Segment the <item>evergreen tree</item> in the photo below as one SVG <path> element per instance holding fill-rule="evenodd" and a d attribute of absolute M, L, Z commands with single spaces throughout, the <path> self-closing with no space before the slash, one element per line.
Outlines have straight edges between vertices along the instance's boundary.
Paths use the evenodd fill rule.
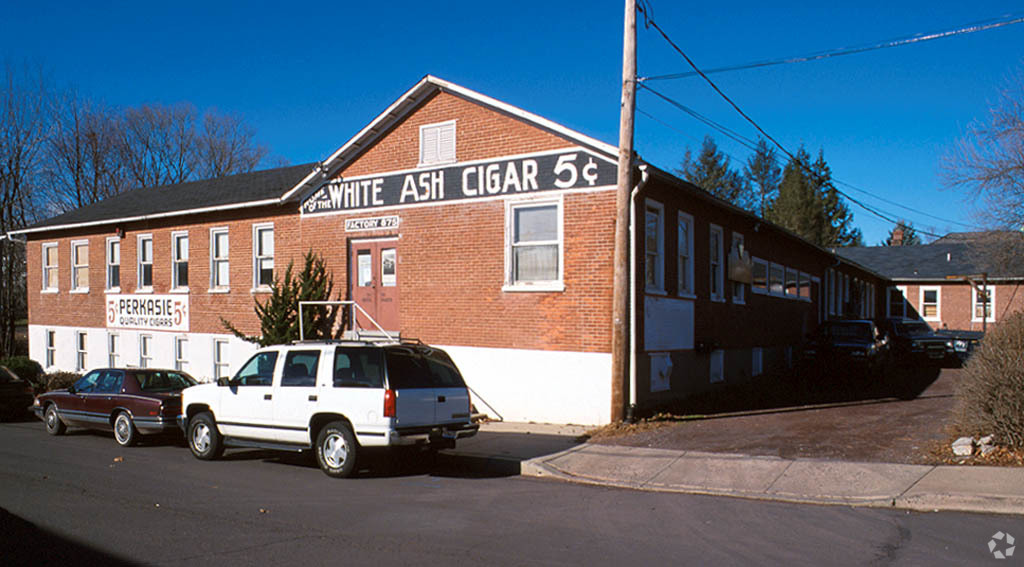
<path fill-rule="evenodd" d="M 823 154 L 823 150 L 819 150 L 818 158 L 811 166 L 811 179 L 822 203 L 824 223 L 821 232 L 821 238 L 817 243 L 826 247 L 861 246 L 863 243 L 861 231 L 853 225 L 853 216 L 845 202 L 841 198 L 832 181 L 831 170 L 825 161 Z"/>
<path fill-rule="evenodd" d="M 777 154 L 774 148 L 768 145 L 764 139 L 760 139 L 754 154 L 748 158 L 744 171 L 744 175 L 751 186 L 751 195 L 754 202 L 754 212 L 763 218 L 767 218 L 768 212 L 778 195 L 783 173 L 777 162 Z"/>
<path fill-rule="evenodd" d="M 783 169 L 778 195 L 768 212 L 767 219 L 812 242 L 819 243 L 823 221 L 823 211 L 813 185 L 809 179 L 810 165 L 810 156 L 802 146 L 796 155 L 792 157 Z"/>
<path fill-rule="evenodd" d="M 698 156 L 694 160 L 691 151 L 688 147 L 680 168 L 675 171 L 681 177 L 717 197 L 745 209 L 750 209 L 752 204 L 750 186 L 746 179 L 738 172 L 730 168 L 729 158 L 717 148 L 716 144 L 711 136 L 705 136 Z"/>
<path fill-rule="evenodd" d="M 918 245 L 922 244 L 922 240 L 913 227 L 912 223 L 899 219 L 895 226 L 889 233 L 888 237 L 879 244 L 882 246 L 891 246 L 898 245 L 902 246 L 913 245 Z M 894 243 L 894 233 L 898 230 L 902 230 L 902 237 L 898 243 Z"/>
<path fill-rule="evenodd" d="M 330 301 L 333 290 L 333 277 L 327 270 L 323 258 L 311 249 L 305 255 L 303 269 L 296 277 L 293 273 L 293 262 L 289 264 L 282 279 L 275 278 L 271 288 L 271 295 L 262 303 L 256 298 L 254 309 L 260 322 L 260 336 L 247 336 L 222 317 L 221 322 L 225 328 L 241 339 L 264 346 L 288 343 L 299 339 L 299 321 L 298 306 L 300 301 Z M 337 306 L 310 306 L 303 309 L 303 328 L 306 338 L 330 338 L 338 312 Z"/>

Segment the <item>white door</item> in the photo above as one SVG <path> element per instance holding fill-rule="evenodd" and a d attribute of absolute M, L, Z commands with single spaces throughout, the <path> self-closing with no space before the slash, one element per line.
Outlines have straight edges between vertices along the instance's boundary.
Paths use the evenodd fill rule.
<path fill-rule="evenodd" d="M 273 393 L 272 382 L 279 356 L 277 351 L 268 351 L 256 354 L 243 366 L 227 386 L 219 386 L 220 394 L 220 409 L 215 416 L 220 432 L 227 436 L 252 439 L 274 439 L 270 427 L 273 416 Z"/>
<path fill-rule="evenodd" d="M 273 388 L 273 410 L 274 432 L 277 441 L 282 443 L 306 445 L 311 443 L 309 432 L 309 421 L 319 405 L 318 376 L 324 376 L 320 371 L 322 354 L 320 349 L 312 348 L 308 350 L 291 350 L 285 354 L 282 370 L 279 374 L 280 378 Z"/>

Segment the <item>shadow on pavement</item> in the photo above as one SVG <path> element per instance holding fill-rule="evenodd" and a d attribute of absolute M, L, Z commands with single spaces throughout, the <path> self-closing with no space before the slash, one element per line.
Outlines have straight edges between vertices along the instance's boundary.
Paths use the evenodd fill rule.
<path fill-rule="evenodd" d="M 124 566 L 139 565 L 128 560 L 100 551 L 40 528 L 0 507 L 0 558 L 4 565 L 85 565 Z"/>

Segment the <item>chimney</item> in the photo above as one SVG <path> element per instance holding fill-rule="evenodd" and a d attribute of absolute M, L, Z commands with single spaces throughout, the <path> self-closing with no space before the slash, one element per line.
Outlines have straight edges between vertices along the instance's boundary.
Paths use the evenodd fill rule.
<path fill-rule="evenodd" d="M 898 226 L 899 227 L 894 228 L 890 241 L 890 246 L 902 246 L 903 244 L 904 232 L 903 228 Z"/>

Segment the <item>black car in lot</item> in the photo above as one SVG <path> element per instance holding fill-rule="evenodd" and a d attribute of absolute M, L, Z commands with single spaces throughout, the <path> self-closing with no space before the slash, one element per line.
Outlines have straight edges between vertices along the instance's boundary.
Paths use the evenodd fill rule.
<path fill-rule="evenodd" d="M 861 370 L 878 370 L 888 362 L 888 340 L 872 320 L 832 320 L 822 323 L 806 344 L 803 353 L 805 362 L 815 363 L 819 365 L 837 365 L 837 367 L 856 367 Z"/>
<path fill-rule="evenodd" d="M 954 348 L 954 342 L 952 338 L 939 335 L 924 321 L 912 319 L 884 319 L 879 325 L 889 338 L 893 361 L 899 364 L 931 364 L 944 365 L 956 362 L 956 356 Z"/>
<path fill-rule="evenodd" d="M 18 377 L 14 372 L 4 366 L 0 366 L 0 418 L 12 418 L 27 415 L 34 398 L 34 390 L 31 383 Z"/>

